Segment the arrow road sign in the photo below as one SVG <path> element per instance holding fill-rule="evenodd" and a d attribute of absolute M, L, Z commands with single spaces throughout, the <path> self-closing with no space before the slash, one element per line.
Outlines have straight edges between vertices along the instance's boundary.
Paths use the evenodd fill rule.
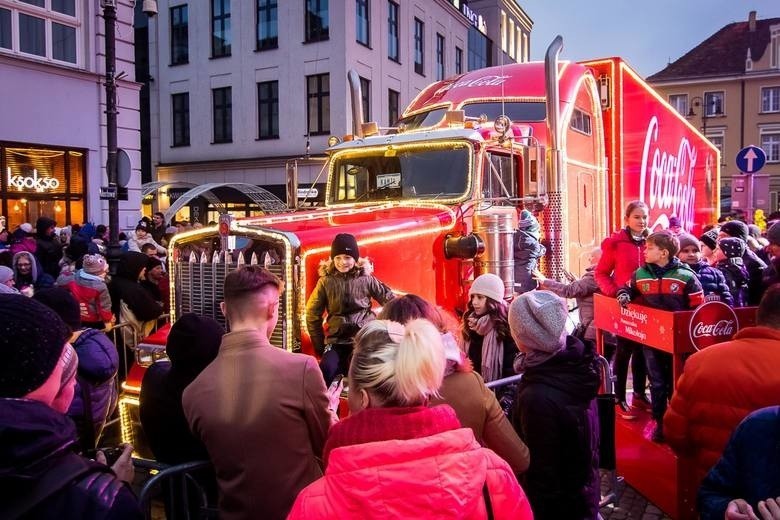
<path fill-rule="evenodd" d="M 766 162 L 766 155 L 763 149 L 756 146 L 750 145 L 739 151 L 736 156 L 736 165 L 740 171 L 746 174 L 750 174 L 758 172 L 763 167 Z"/>

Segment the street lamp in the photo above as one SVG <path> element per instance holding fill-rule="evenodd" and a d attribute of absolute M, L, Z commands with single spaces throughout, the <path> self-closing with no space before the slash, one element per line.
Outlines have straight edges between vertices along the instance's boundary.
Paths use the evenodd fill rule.
<path fill-rule="evenodd" d="M 109 190 L 112 194 L 108 201 L 109 223 L 109 244 L 107 250 L 107 257 L 114 273 L 121 254 L 121 248 L 118 237 L 119 231 L 118 171 L 117 166 L 118 149 L 117 145 L 116 70 L 116 20 L 117 0 L 100 0 L 103 11 L 105 39 L 105 81 L 106 103 L 106 137 L 107 157 L 106 168 Z M 158 13 L 156 0 L 144 0 L 142 8 L 144 13 L 151 17 Z"/>
<path fill-rule="evenodd" d="M 701 119 L 702 117 L 702 133 L 706 139 L 707 119 L 714 116 L 722 115 L 722 110 L 720 104 L 717 104 L 715 99 L 710 99 L 706 101 L 699 96 L 694 96 L 691 100 L 690 108 L 687 117 L 694 117 L 697 115 L 694 109 L 694 107 L 702 109 Z M 713 105 L 715 109 L 712 114 L 708 114 L 708 108 Z"/>

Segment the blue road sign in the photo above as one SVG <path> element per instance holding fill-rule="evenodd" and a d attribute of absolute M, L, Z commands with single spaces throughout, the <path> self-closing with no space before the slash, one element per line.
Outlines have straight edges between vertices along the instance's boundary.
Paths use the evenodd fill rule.
<path fill-rule="evenodd" d="M 766 162 L 766 155 L 762 148 L 752 145 L 750 145 L 739 151 L 736 156 L 736 165 L 740 171 L 746 174 L 750 174 L 758 172 L 763 167 Z"/>

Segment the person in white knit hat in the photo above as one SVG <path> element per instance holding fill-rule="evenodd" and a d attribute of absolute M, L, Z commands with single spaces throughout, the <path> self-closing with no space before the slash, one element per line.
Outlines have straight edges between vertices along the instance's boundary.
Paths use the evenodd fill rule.
<path fill-rule="evenodd" d="M 549 291 L 535 290 L 520 295 L 509 307 L 508 319 L 512 336 L 522 354 L 515 366 L 524 374 L 518 388 L 513 425 L 531 453 L 530 467 L 521 480 L 529 498 L 536 520 L 574 518 L 597 518 L 600 495 L 598 466 L 599 456 L 599 427 L 596 397 L 600 383 L 600 371 L 593 347 L 566 333 L 568 313 L 564 300 Z"/>

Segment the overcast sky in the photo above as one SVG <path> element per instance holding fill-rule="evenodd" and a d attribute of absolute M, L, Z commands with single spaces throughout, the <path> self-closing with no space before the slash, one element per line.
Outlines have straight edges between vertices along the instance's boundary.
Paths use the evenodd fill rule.
<path fill-rule="evenodd" d="M 669 62 L 673 62 L 728 23 L 747 20 L 749 11 L 756 10 L 758 19 L 780 17 L 780 0 L 527 0 L 517 1 L 534 22 L 531 43 L 531 60 L 542 60 L 549 44 L 557 34 L 563 35 L 564 47 L 561 55 L 563 59 L 581 60 L 620 55 L 643 76 L 648 76 L 663 69 Z"/>

